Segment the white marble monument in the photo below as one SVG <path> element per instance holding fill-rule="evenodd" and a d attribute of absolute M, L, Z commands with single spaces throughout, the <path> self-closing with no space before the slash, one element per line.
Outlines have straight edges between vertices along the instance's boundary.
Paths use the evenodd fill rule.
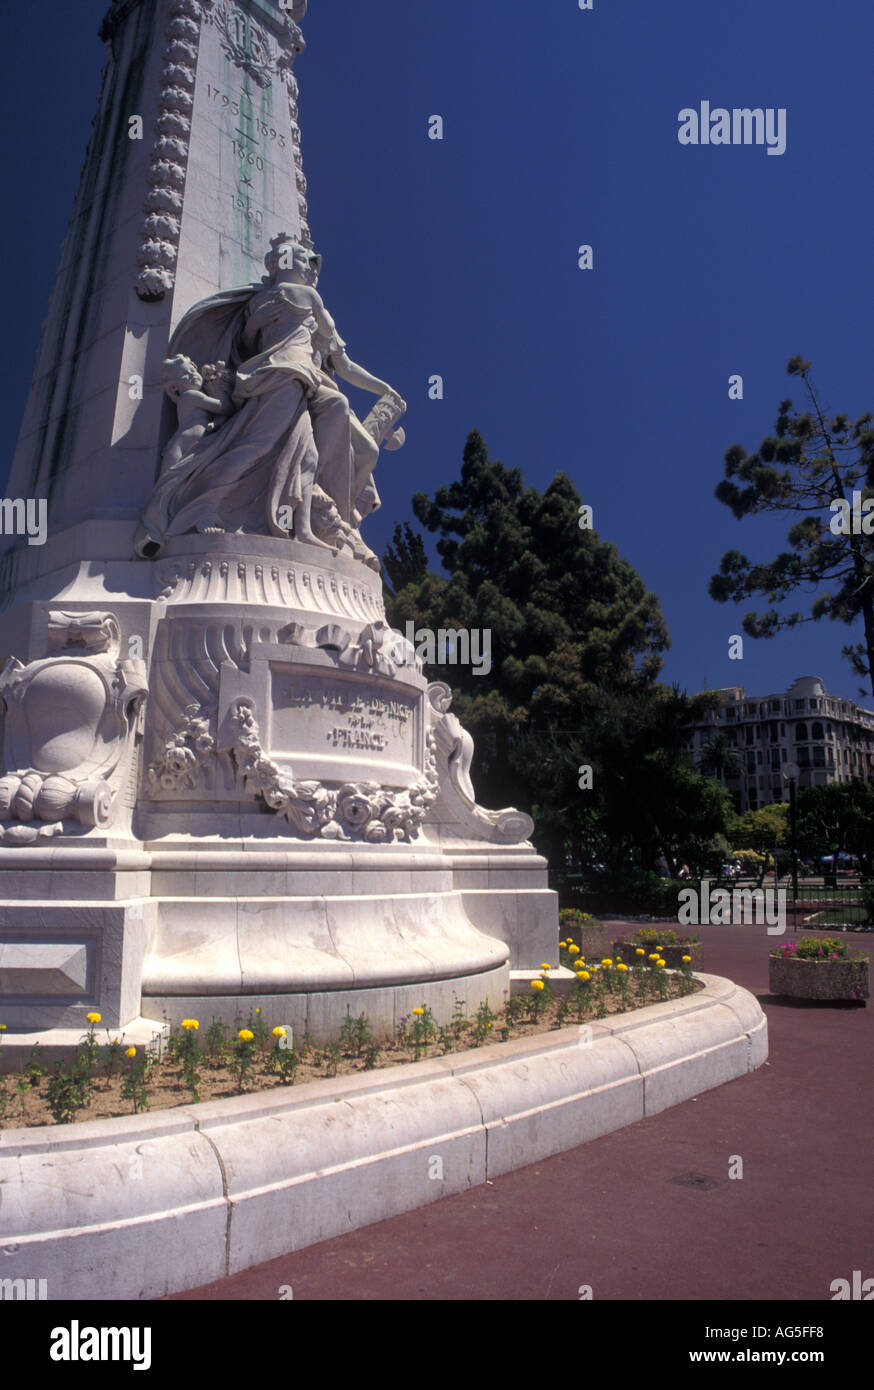
<path fill-rule="evenodd" d="M 207 1022 L 256 1007 L 318 1040 L 334 1035 L 348 1008 L 386 1031 L 424 999 L 444 1021 L 455 1003 L 500 1005 L 518 977 L 557 959 L 557 913 L 526 814 L 480 808 L 470 778 L 472 742 L 451 712 L 449 686 L 427 682 L 409 642 L 386 626 L 379 566 L 360 530 L 379 500 L 373 476 L 380 450 L 404 444 L 399 391 L 350 358 L 308 225 L 294 74 L 307 0 L 115 0 L 102 26 L 108 59 L 98 111 L 48 317 L 8 490 L 10 503 L 47 500 L 46 544 L 6 536 L 0 562 L 4 604 L 0 616 L 0 1013 L 8 1041 L 81 1030 L 92 1008 L 112 1027 L 193 1016 Z M 344 382 L 374 394 L 374 408 L 360 422 L 342 389 Z"/>

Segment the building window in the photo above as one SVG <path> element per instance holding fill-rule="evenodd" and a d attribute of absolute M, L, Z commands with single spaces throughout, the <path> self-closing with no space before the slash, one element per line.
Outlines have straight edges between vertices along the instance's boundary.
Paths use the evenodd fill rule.
<path fill-rule="evenodd" d="M 812 725 L 811 736 L 814 741 L 821 741 L 825 738 L 823 726 L 820 722 L 816 722 Z"/>
<path fill-rule="evenodd" d="M 806 724 L 802 723 L 798 723 L 795 728 L 795 742 L 807 742 L 808 738 Z"/>

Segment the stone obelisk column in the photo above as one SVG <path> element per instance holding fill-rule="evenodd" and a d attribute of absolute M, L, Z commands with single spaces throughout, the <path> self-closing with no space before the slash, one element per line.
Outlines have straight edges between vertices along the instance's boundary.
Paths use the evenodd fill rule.
<path fill-rule="evenodd" d="M 308 238 L 294 59 L 305 48 L 300 28 L 308 0 L 114 0 L 101 29 L 108 53 L 99 104 L 50 305 L 8 487 L 9 498 L 47 499 L 48 534 L 44 546 L 7 536 L 1 540 L 0 588 L 8 592 L 84 557 L 105 562 L 131 559 L 131 534 L 154 485 L 167 415 L 160 370 L 172 329 L 191 304 L 219 290 L 259 280 L 271 238 L 283 232 Z M 25 615 L 12 631 L 8 616 L 0 630 L 0 656 L 14 647 L 20 656 L 27 626 Z"/>
<path fill-rule="evenodd" d="M 45 544 L 14 537 L 0 558 L 5 605 L 0 611 L 0 997 L 8 1057 L 12 1032 L 74 1044 L 90 1007 L 109 1025 L 148 1032 L 163 1019 L 224 1017 L 252 1007 L 320 1040 L 335 1035 L 348 1009 L 387 1033 L 425 996 L 438 1020 L 502 1001 L 516 972 L 557 960 L 557 908 L 525 814 L 478 807 L 469 776 L 473 742 L 450 712 L 450 688 L 427 681 L 410 643 L 386 626 L 379 564 L 357 529 L 378 500 L 371 475 L 381 446 L 401 447 L 404 400 L 390 384 L 349 359 L 308 230 L 294 73 L 307 0 L 115 0 L 102 28 L 108 59 L 97 113 L 8 489 L 12 499 L 47 501 Z M 360 422 L 342 383 L 378 397 Z"/>

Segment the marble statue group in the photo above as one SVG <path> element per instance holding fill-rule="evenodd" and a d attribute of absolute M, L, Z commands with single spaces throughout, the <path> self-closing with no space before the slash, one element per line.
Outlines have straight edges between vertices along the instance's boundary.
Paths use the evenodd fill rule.
<path fill-rule="evenodd" d="M 391 386 L 352 361 L 317 288 L 322 259 L 309 247 L 283 234 L 272 240 L 262 285 L 216 294 L 194 306 L 182 319 L 172 337 L 164 367 L 164 389 L 176 405 L 178 428 L 163 450 L 161 472 L 138 529 L 135 543 L 138 553 L 149 558 L 160 554 L 169 538 L 187 533 L 247 532 L 289 537 L 320 547 L 351 550 L 354 557 L 378 570 L 378 560 L 361 541 L 360 520 L 380 505 L 372 474 L 383 441 L 389 449 L 401 447 L 405 436 L 396 426 L 407 406 Z M 363 424 L 337 386 L 337 377 L 380 398 Z"/>

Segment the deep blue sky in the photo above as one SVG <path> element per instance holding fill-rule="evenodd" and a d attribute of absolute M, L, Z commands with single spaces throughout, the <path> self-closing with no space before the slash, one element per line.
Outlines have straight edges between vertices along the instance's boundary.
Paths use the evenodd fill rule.
<path fill-rule="evenodd" d="M 768 517 L 737 522 L 713 496 L 726 447 L 737 440 L 752 449 L 772 427 L 778 402 L 798 386 L 784 371 L 795 352 L 809 358 L 827 408 L 855 416 L 871 407 L 872 223 L 870 56 L 874 35 L 871 0 L 732 0 L 596 0 L 594 12 L 579 11 L 576 0 L 476 0 L 460 6 L 413 0 L 310 0 L 306 54 L 297 62 L 311 227 L 326 262 L 320 287 L 354 358 L 395 385 L 409 401 L 406 449 L 382 458 L 377 475 L 384 507 L 365 529 L 369 544 L 381 552 L 397 520 L 411 518 L 409 497 L 457 477 L 467 431 L 479 427 L 493 453 L 542 490 L 561 468 L 594 508 L 596 529 L 618 546 L 662 602 L 673 643 L 663 676 L 690 689 L 738 683 L 757 694 L 784 689 L 799 673 L 819 673 L 834 692 L 855 697 L 859 683 L 840 656 L 840 646 L 862 635 L 836 624 L 811 624 L 769 642 L 746 641 L 743 662 L 728 660 L 728 637 L 739 630 L 738 610 L 709 600 L 707 582 L 729 546 L 766 559 L 779 546 L 784 528 Z M 7 67 L 2 97 L 8 148 L 7 208 L 0 229 L 7 304 L 0 436 L 10 458 L 97 96 L 104 51 L 96 36 L 105 0 L 48 1 L 5 8 Z M 777 158 L 760 147 L 680 147 L 677 112 L 704 99 L 713 105 L 787 108 L 788 149 Z M 446 120 L 442 144 L 427 139 L 427 118 L 437 112 Z M 580 243 L 595 246 L 595 271 L 576 269 Z M 445 376 L 445 400 L 427 400 L 430 374 Z M 728 376 L 742 372 L 746 398 L 729 402 Z"/>

